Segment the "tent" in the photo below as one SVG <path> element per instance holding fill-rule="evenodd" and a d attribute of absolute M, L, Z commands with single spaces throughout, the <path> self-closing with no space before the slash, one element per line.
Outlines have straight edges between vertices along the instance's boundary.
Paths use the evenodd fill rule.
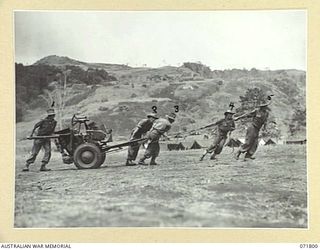
<path fill-rule="evenodd" d="M 275 145 L 276 143 L 274 140 L 270 139 L 268 139 L 265 143 L 265 145 Z"/>
<path fill-rule="evenodd" d="M 235 139 L 231 138 L 227 144 L 226 145 L 226 146 L 233 147 L 240 147 L 242 143 L 239 139 Z"/>
<path fill-rule="evenodd" d="M 185 150 L 185 149 L 184 145 L 180 142 L 179 144 L 167 144 L 167 147 L 169 151 L 174 150 Z"/>
<path fill-rule="evenodd" d="M 190 148 L 191 149 L 200 149 L 203 147 L 195 140 Z"/>
<path fill-rule="evenodd" d="M 263 139 L 260 139 L 259 141 L 259 145 L 265 145 L 266 143 L 267 142 Z"/>
<path fill-rule="evenodd" d="M 236 140 L 239 140 L 243 145 L 245 142 L 245 138 L 239 138 Z"/>

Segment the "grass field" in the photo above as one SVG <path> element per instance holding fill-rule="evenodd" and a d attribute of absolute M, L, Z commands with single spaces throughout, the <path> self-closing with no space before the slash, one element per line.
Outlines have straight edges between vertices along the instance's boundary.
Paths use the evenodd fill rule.
<path fill-rule="evenodd" d="M 16 150 L 15 227 L 45 228 L 50 227 L 206 227 L 277 228 L 306 228 L 308 223 L 307 202 L 307 181 L 306 150 L 305 146 L 295 145 L 260 146 L 256 155 L 256 160 L 245 161 L 234 159 L 234 154 L 230 148 L 225 148 L 217 161 L 210 161 L 208 158 L 202 162 L 197 161 L 203 150 L 171 151 L 161 151 L 157 166 L 125 166 L 126 151 L 108 154 L 105 163 L 100 169 L 90 170 L 78 170 L 72 165 L 64 165 L 59 154 L 54 153 L 51 161 L 48 166 L 52 168 L 52 172 L 39 172 L 42 152 L 38 157 L 35 165 L 31 165 L 31 172 L 21 172 L 24 165 L 26 152 L 31 149 L 31 143 Z"/>

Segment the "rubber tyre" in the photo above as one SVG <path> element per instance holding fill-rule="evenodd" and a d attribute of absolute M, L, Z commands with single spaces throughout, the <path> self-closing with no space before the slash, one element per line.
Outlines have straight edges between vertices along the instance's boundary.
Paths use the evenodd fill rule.
<path fill-rule="evenodd" d="M 101 166 L 103 158 L 103 152 L 101 152 L 100 148 L 94 144 L 90 143 L 83 143 L 85 144 L 80 144 L 76 149 L 73 155 L 73 158 L 75 166 L 79 169 L 89 169 L 98 168 Z"/>
<path fill-rule="evenodd" d="M 104 162 L 106 158 L 106 152 L 101 152 L 102 157 L 101 161 L 101 165 L 100 163 L 101 166 Z"/>

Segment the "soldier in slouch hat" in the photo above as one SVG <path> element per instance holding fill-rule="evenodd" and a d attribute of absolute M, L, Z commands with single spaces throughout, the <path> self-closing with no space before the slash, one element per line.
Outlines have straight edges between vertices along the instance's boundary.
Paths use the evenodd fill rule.
<path fill-rule="evenodd" d="M 32 151 L 30 157 L 27 159 L 26 164 L 23 170 L 24 171 L 29 171 L 29 165 L 35 162 L 37 156 L 42 147 L 43 149 L 44 147 L 44 155 L 42 161 L 41 168 L 40 166 L 40 171 L 47 171 L 51 170 L 45 167 L 48 163 L 51 157 L 51 143 L 50 138 L 44 138 L 42 139 L 35 139 L 33 143 Z M 57 123 L 55 119 L 54 120 L 55 114 L 55 112 L 53 108 L 51 108 L 47 110 L 47 117 L 41 120 L 37 123 L 35 125 L 33 129 L 30 137 L 32 137 L 35 131 L 37 130 L 37 136 L 48 136 L 54 133 L 55 128 Z"/>

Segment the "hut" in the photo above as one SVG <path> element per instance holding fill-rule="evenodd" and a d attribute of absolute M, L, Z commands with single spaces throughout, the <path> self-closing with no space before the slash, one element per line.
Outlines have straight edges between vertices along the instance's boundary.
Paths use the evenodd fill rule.
<path fill-rule="evenodd" d="M 174 144 L 170 143 L 172 144 L 167 144 L 167 147 L 169 151 L 176 150 L 185 150 L 185 147 L 181 142 L 177 144 Z"/>
<path fill-rule="evenodd" d="M 302 140 L 294 140 L 286 141 L 286 144 L 292 144 L 301 145 L 306 144 L 307 139 L 306 141 L 306 139 Z"/>

